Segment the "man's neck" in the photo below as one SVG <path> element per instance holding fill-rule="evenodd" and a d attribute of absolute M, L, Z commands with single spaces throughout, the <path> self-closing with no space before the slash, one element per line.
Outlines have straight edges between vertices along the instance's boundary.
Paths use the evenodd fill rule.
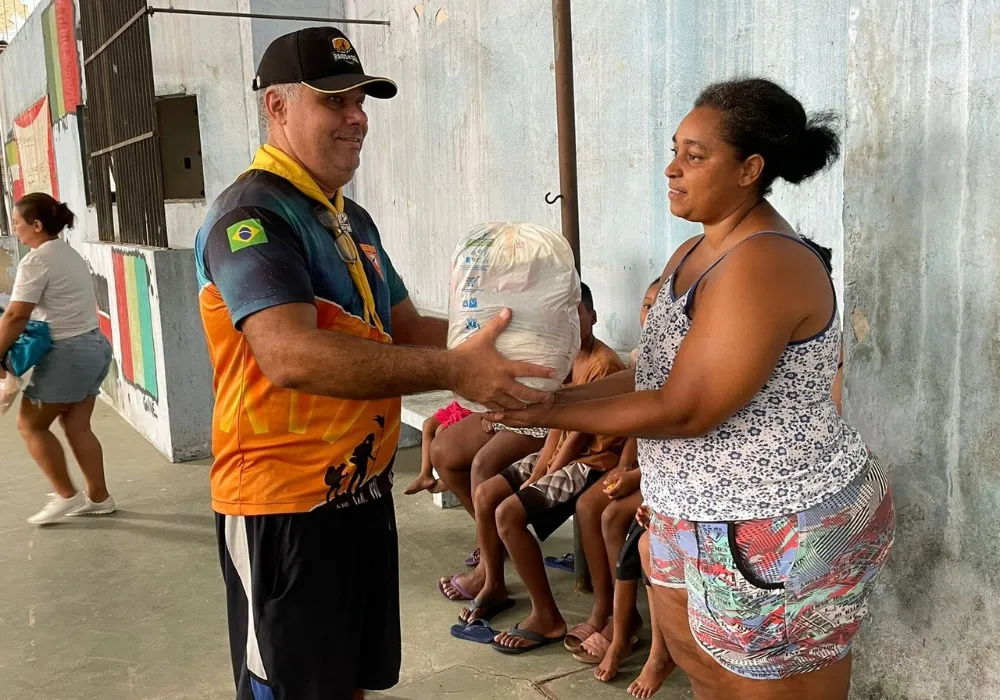
<path fill-rule="evenodd" d="M 330 201 L 333 202 L 336 194 L 342 187 L 334 187 L 331 192 L 329 184 L 322 181 L 313 172 L 309 170 L 288 145 L 281 142 L 281 139 L 274 139 L 268 138 L 266 144 L 283 152 L 297 164 L 303 170 L 308 173 Z"/>

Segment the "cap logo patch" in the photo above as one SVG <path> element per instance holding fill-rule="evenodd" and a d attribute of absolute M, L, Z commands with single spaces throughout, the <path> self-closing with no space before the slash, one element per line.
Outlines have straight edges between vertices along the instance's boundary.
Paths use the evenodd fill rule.
<path fill-rule="evenodd" d="M 347 53 L 351 51 L 352 47 L 350 43 L 346 38 L 341 37 L 337 37 L 332 40 L 333 50 L 338 53 Z"/>

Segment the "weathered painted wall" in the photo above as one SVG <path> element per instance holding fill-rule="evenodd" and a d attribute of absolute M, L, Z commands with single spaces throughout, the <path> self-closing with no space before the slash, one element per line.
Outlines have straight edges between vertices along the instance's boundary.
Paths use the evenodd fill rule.
<path fill-rule="evenodd" d="M 256 112 L 249 86 L 253 76 L 250 54 L 249 21 L 229 18 L 165 14 L 155 14 L 149 19 L 155 89 L 158 96 L 184 94 L 197 96 L 204 174 L 206 201 L 210 203 L 248 164 L 257 145 Z M 170 220 L 169 235 L 171 247 L 191 247 L 205 210 L 202 206 L 169 205 L 180 210 Z M 226 11 L 249 11 L 249 0 L 178 0 L 170 5 L 175 8 Z"/>
<path fill-rule="evenodd" d="M 114 363 L 102 396 L 168 457 L 176 461 L 210 455 L 211 375 L 198 315 L 194 257 L 190 247 L 204 211 L 204 202 L 167 203 L 168 238 L 175 251 L 98 243 L 95 213 L 86 204 L 79 133 L 75 114 L 67 114 L 51 126 L 58 196 L 80 217 L 76 228 L 65 235 L 90 264 L 98 294 L 101 325 L 114 347 Z M 216 192 L 244 166 L 249 152 L 245 141 L 226 137 L 242 132 L 234 114 L 247 123 L 241 81 L 219 79 L 241 69 L 241 42 L 219 42 L 220 28 L 197 18 L 154 17 L 151 22 L 156 90 L 160 96 L 185 92 L 199 95 L 207 186 Z M 0 115 L 6 142 L 14 119 L 48 92 L 46 61 L 42 15 L 46 7 L 39 6 L 0 58 Z M 0 240 L 0 302 L 9 291 L 12 239 Z M 221 2 L 217 9 L 235 9 L 237 2 Z M 238 31 L 239 22 L 225 19 Z"/>
<path fill-rule="evenodd" d="M 346 17 L 391 19 L 391 28 L 347 27 L 368 70 L 392 77 L 400 84 L 400 95 L 390 102 L 369 101 L 371 129 L 352 192 L 373 215 L 418 305 L 443 312 L 446 307 L 448 264 L 455 242 L 472 224 L 493 219 L 525 219 L 559 229 L 559 207 L 545 204 L 544 193 L 559 190 L 550 3 L 422 2 L 391 0 L 346 1 Z M 601 318 L 599 334 L 621 348 L 636 343 L 638 303 L 648 281 L 659 273 L 673 249 L 696 229 L 670 216 L 663 173 L 670 156 L 670 137 L 701 88 L 713 81 L 742 74 L 761 74 L 783 83 L 811 109 L 844 110 L 847 61 L 847 0 L 828 3 L 818 15 L 813 5 L 776 0 L 706 3 L 693 0 L 608 4 L 578 0 L 573 5 L 583 278 L 593 287 Z M 798 188 L 778 188 L 773 200 L 800 231 L 835 249 L 838 283 L 842 261 L 842 165 Z"/>
<path fill-rule="evenodd" d="M 115 350 L 112 368 L 103 386 L 103 398 L 111 404 L 141 433 L 171 460 L 178 461 L 210 455 L 211 395 L 211 374 L 207 361 L 203 361 L 204 345 L 192 331 L 199 318 L 188 311 L 197 307 L 197 287 L 193 260 L 189 250 L 167 250 L 84 242 L 81 247 L 92 269 L 102 329 Z"/>
<path fill-rule="evenodd" d="M 906 3 L 851 0 L 848 153 L 845 171 L 846 286 L 852 318 L 848 324 L 847 413 L 891 470 L 897 504 L 898 535 L 883 595 L 858 658 L 857 697 L 884 699 L 1000 698 L 1000 604 L 995 593 L 1000 570 L 994 534 L 1000 529 L 1000 455 L 997 431 L 1000 402 L 1000 157 L 1000 2 L 922 0 Z"/>

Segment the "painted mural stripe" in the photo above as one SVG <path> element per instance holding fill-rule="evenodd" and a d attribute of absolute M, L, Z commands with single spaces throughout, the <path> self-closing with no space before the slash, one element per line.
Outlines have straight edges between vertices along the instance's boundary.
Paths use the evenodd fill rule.
<path fill-rule="evenodd" d="M 59 47 L 60 43 L 57 5 L 53 4 L 50 8 L 51 46 L 53 70 L 51 79 L 54 90 L 53 100 L 50 98 L 50 105 L 52 121 L 54 123 L 63 117 L 67 112 L 64 93 L 62 59 Z"/>
<path fill-rule="evenodd" d="M 76 14 L 74 0 L 55 0 L 55 9 L 62 98 L 65 113 L 76 113 L 78 107 L 82 100 L 81 91 L 81 83 L 76 34 Z"/>
<path fill-rule="evenodd" d="M 115 293 L 120 340 L 122 373 L 127 381 L 134 383 L 134 370 L 132 358 L 132 348 L 130 326 L 128 314 L 124 256 L 118 252 L 114 252 L 112 256 L 113 262 Z"/>
<path fill-rule="evenodd" d="M 155 352 L 150 299 L 150 285 L 147 265 L 144 257 L 135 257 L 136 279 L 136 294 L 140 328 L 140 334 L 143 360 L 144 378 L 142 384 L 148 393 L 155 398 L 157 397 L 157 386 Z"/>
<path fill-rule="evenodd" d="M 136 259 L 133 255 L 123 256 L 124 263 L 126 286 L 126 294 L 134 376 L 132 382 L 142 387 L 144 379 L 144 365 L 145 359 L 142 353 L 141 327 L 139 316 L 136 281 Z"/>
<path fill-rule="evenodd" d="M 58 41 L 54 8 L 51 4 L 42 14 L 43 48 L 47 81 L 47 88 L 53 120 L 58 119 L 60 97 L 57 93 L 56 77 L 58 72 Z"/>

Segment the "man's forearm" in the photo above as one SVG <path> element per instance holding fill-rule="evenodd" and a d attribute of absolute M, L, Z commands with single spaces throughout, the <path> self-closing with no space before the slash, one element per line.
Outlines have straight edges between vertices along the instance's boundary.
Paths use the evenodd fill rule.
<path fill-rule="evenodd" d="M 273 383 L 307 393 L 359 400 L 383 398 L 453 388 L 451 359 L 446 351 L 432 348 L 385 344 L 340 333 L 316 329 L 305 333 L 303 337 L 290 342 L 282 360 L 283 367 L 274 371 Z"/>
<path fill-rule="evenodd" d="M 447 319 L 426 316 L 422 316 L 421 321 L 416 327 L 413 337 L 404 339 L 405 343 L 411 345 L 438 348 L 445 348 L 447 344 L 447 340 L 449 324 Z"/>

